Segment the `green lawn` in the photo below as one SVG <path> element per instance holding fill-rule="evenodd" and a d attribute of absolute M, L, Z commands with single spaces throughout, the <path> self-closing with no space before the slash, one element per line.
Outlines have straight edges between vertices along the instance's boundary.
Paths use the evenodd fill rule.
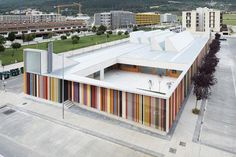
<path fill-rule="evenodd" d="M 54 53 L 59 53 L 77 49 L 86 47 L 94 45 L 103 43 L 117 40 L 126 38 L 129 36 L 123 35 L 110 35 L 108 39 L 106 35 L 99 35 L 101 36 L 94 35 L 93 36 L 89 36 L 81 37 L 78 44 L 73 45 L 71 39 L 63 40 L 58 40 L 53 42 L 54 44 Z M 15 61 L 19 62 L 23 61 L 23 49 L 28 48 L 34 48 L 38 49 L 47 50 L 47 43 L 41 43 L 37 45 L 33 45 L 21 46 L 23 47 L 16 51 L 15 52 L 13 57 L 12 55 L 14 51 L 12 48 L 6 49 L 5 52 L 0 52 L 0 59 L 4 65 L 8 65 L 14 63 L 15 63 Z"/>
<path fill-rule="evenodd" d="M 229 25 L 236 25 L 236 14 L 224 14 L 223 17 L 223 23 Z"/>

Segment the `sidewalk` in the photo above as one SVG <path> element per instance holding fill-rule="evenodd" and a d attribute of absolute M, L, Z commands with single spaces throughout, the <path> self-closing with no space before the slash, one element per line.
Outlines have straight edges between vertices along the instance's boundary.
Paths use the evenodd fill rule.
<path fill-rule="evenodd" d="M 194 106 L 194 96 L 190 95 L 189 99 L 186 104 L 182 114 L 180 118 L 175 131 L 171 139 L 169 140 L 151 136 L 147 134 L 142 133 L 122 127 L 118 125 L 114 125 L 101 120 L 92 119 L 88 117 L 72 113 L 68 110 L 65 111 L 65 118 L 66 119 L 62 120 L 62 110 L 60 104 L 48 102 L 37 98 L 30 99 L 21 94 L 18 95 L 10 93 L 0 93 L 0 106 L 8 103 L 12 104 L 17 108 L 22 110 L 22 111 L 31 113 L 41 117 L 42 118 L 48 118 L 54 121 L 60 121 L 61 123 L 74 126 L 74 127 L 83 128 L 82 130 L 88 130 L 93 133 L 95 133 L 99 138 L 103 137 L 107 140 L 111 142 L 117 142 L 121 144 L 129 144 L 133 147 L 138 149 L 142 148 L 146 150 L 160 155 L 163 154 L 166 156 L 191 157 L 198 157 L 196 156 L 205 157 L 223 157 L 233 157 L 234 155 L 203 145 L 192 142 L 193 135 L 195 130 L 195 125 L 197 121 L 198 116 L 192 114 L 191 110 Z M 170 153 L 169 151 L 170 147 L 176 149 L 176 154 Z M 180 141 L 186 143 L 185 147 L 179 145 Z M 26 102 L 28 103 L 25 105 L 21 105 Z"/>
<path fill-rule="evenodd" d="M 24 63 L 23 62 L 19 62 L 19 63 L 12 64 L 4 66 L 4 71 L 10 71 L 12 69 L 20 68 L 24 66 Z M 0 64 L 0 70 L 1 68 L 0 72 L 2 72 L 3 68 L 3 66 L 2 68 Z"/>

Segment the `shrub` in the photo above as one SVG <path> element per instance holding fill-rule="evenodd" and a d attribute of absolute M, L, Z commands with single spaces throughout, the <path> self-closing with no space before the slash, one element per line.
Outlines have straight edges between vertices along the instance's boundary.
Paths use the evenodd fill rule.
<path fill-rule="evenodd" d="M 97 31 L 96 35 L 102 35 L 103 33 L 104 32 L 98 31 Z"/>
<path fill-rule="evenodd" d="M 120 31 L 119 30 L 118 35 L 122 35 L 123 33 L 124 32 Z"/>
<path fill-rule="evenodd" d="M 196 108 L 194 108 L 193 110 L 192 108 L 192 113 L 198 115 L 200 114 L 200 110 Z"/>
<path fill-rule="evenodd" d="M 5 37 L 0 35 L 0 44 L 5 44 L 6 42 L 6 38 Z"/>
<path fill-rule="evenodd" d="M 10 32 L 8 35 L 8 38 L 7 39 L 12 42 L 13 41 L 16 39 L 16 36 L 14 32 Z"/>
<path fill-rule="evenodd" d="M 67 36 L 63 35 L 62 37 L 61 35 L 61 40 L 66 40 L 67 38 Z"/>
<path fill-rule="evenodd" d="M 128 35 L 129 35 L 129 32 L 128 31 L 124 31 L 126 32 L 123 34 Z"/>
<path fill-rule="evenodd" d="M 5 51 L 5 47 L 1 44 L 0 45 L 0 52 L 4 52 Z"/>
<path fill-rule="evenodd" d="M 111 35 L 112 33 L 112 31 L 110 30 L 106 32 L 106 33 Z"/>

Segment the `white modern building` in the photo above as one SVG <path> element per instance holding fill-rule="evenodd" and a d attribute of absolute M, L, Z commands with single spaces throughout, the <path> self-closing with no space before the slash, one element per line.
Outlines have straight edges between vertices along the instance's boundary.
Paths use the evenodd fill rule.
<path fill-rule="evenodd" d="M 94 25 L 98 26 L 103 25 L 107 27 L 108 28 L 112 27 L 111 26 L 111 13 L 109 12 L 105 12 L 101 13 L 98 13 L 94 14 Z"/>
<path fill-rule="evenodd" d="M 220 30 L 223 20 L 223 15 L 221 11 L 219 10 L 211 9 L 204 7 L 206 8 L 197 8 L 196 10 L 188 11 L 183 11 L 182 14 L 182 28 L 192 32 L 208 32 L 212 31 L 216 32 L 220 32 Z"/>
<path fill-rule="evenodd" d="M 24 49 L 24 56 L 25 71 L 24 78 L 24 89 L 26 94 L 48 100 L 61 103 L 64 100 L 72 101 L 75 105 L 80 105 L 92 111 L 99 112 L 111 117 L 120 119 L 138 126 L 155 131 L 162 134 L 167 134 L 175 123 L 185 99 L 190 92 L 192 79 L 191 79 L 200 64 L 202 59 L 207 52 L 210 40 L 209 35 L 196 35 L 186 31 L 180 33 L 176 33 L 169 31 L 163 31 L 157 30 L 149 32 L 140 31 L 131 33 L 130 38 L 111 44 L 109 43 L 102 46 L 97 45 L 92 48 L 87 48 L 82 51 L 78 50 L 74 52 L 72 56 L 65 54 L 65 58 L 57 54 L 53 54 L 51 50 L 47 51 L 31 49 Z"/>
<path fill-rule="evenodd" d="M 177 21 L 177 15 L 174 15 L 170 13 L 164 13 L 166 14 L 161 14 L 161 15 L 160 19 L 161 23 L 176 23 Z"/>
<path fill-rule="evenodd" d="M 131 12 L 127 11 L 109 11 L 111 12 L 96 13 L 94 16 L 94 25 L 97 26 L 103 25 L 107 27 L 112 29 L 127 28 L 129 26 L 133 26 L 135 23 L 135 14 Z"/>

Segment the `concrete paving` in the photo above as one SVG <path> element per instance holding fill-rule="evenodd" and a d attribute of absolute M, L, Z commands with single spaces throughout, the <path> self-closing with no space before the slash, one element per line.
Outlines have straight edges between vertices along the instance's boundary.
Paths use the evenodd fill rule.
<path fill-rule="evenodd" d="M 81 132 L 62 125 L 59 125 L 55 123 L 29 114 L 15 109 L 15 112 L 8 115 L 4 114 L 4 112 L 13 108 L 5 107 L 0 110 L 0 118 L 2 122 L 0 124 L 0 153 L 4 156 L 10 156 L 11 154 L 14 156 L 20 156 L 24 157 L 29 156 L 39 156 L 37 157 L 46 156 L 59 157 L 65 156 L 69 157 L 76 156 L 92 156 L 90 157 L 99 156 L 114 156 L 118 157 L 129 156 L 140 156 L 144 157 L 148 155 L 146 155 L 137 151 L 107 141 Z"/>
<path fill-rule="evenodd" d="M 9 79 L 5 80 L 4 79 L 5 86 L 5 90 L 8 92 L 18 93 L 22 93 L 23 89 L 23 75 L 19 75 L 15 77 L 10 77 Z M 0 93 L 4 90 L 3 81 L 0 81 Z"/>
<path fill-rule="evenodd" d="M 206 111 L 204 117 L 204 122 L 202 127 L 202 131 L 200 135 L 200 142 L 207 145 L 231 152 L 236 154 L 236 91 L 235 87 L 236 69 L 236 55 L 235 51 L 236 47 L 236 38 L 228 38 L 228 41 L 221 41 L 221 50 L 218 55 L 220 62 L 216 72 L 216 77 L 218 82 L 212 89 L 212 94 L 206 105 Z"/>

